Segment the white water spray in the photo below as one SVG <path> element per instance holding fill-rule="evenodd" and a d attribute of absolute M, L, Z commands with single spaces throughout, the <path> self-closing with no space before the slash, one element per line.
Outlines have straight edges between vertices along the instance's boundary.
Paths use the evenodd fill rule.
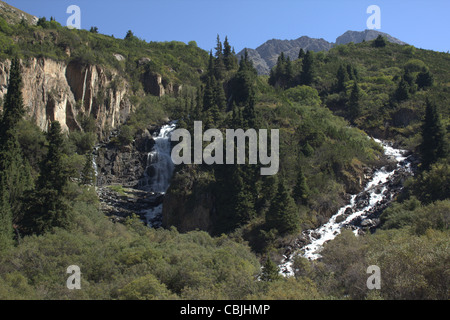
<path fill-rule="evenodd" d="M 165 194 L 170 184 L 170 180 L 173 174 L 174 168 L 174 164 L 171 158 L 171 140 L 170 138 L 172 133 L 176 127 L 176 122 L 171 122 L 170 124 L 164 125 L 158 133 L 153 135 L 154 142 L 156 143 L 147 157 L 147 167 L 144 175 L 142 188 L 147 191 L 153 192 L 157 196 Z M 159 217 L 162 213 L 162 203 L 157 206 L 144 211 L 145 215 L 148 224 L 151 226 L 153 225 L 152 221 Z"/>

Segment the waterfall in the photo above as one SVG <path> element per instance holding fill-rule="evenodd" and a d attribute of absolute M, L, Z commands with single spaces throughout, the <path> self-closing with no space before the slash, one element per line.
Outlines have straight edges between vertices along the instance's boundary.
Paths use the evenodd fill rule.
<path fill-rule="evenodd" d="M 342 228 L 350 225 L 356 219 L 364 220 L 375 207 L 387 200 L 391 200 L 387 184 L 398 169 L 402 169 L 406 172 L 412 174 L 411 164 L 404 155 L 406 151 L 393 148 L 388 143 L 375 139 L 374 140 L 383 146 L 385 155 L 395 160 L 397 164 L 395 169 L 389 170 L 386 166 L 377 170 L 362 192 L 352 196 L 349 204 L 339 209 L 337 213 L 325 224 L 317 229 L 307 231 L 303 234 L 311 241 L 308 245 L 304 246 L 288 256 L 285 256 L 283 263 L 279 266 L 282 273 L 288 276 L 293 274 L 292 264 L 294 259 L 298 254 L 310 260 L 315 260 L 321 257 L 320 252 L 327 241 L 333 240 L 336 236 L 340 234 Z M 356 200 L 363 198 L 367 201 L 362 204 Z M 357 235 L 360 228 L 356 226 L 353 232 Z"/>
<path fill-rule="evenodd" d="M 155 142 L 154 146 L 147 156 L 147 166 L 141 184 L 141 189 L 154 193 L 155 197 L 160 197 L 165 194 L 169 186 L 174 170 L 174 165 L 171 156 L 171 135 L 176 127 L 176 122 L 171 122 L 160 129 L 159 133 L 156 133 L 152 136 Z M 161 203 L 154 207 L 144 210 L 146 221 L 149 226 L 158 226 L 160 223 L 163 203 Z"/>
<path fill-rule="evenodd" d="M 95 146 L 94 148 L 94 152 L 92 154 L 92 166 L 94 170 L 96 180 L 98 177 L 98 168 L 96 160 L 96 157 L 98 152 L 99 146 Z"/>

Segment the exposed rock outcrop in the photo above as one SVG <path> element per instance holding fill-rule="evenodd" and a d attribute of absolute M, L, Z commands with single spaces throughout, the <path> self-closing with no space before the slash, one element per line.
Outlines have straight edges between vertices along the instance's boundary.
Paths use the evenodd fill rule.
<path fill-rule="evenodd" d="M 22 61 L 23 95 L 24 104 L 27 111 L 27 118 L 32 120 L 43 130 L 47 130 L 51 121 L 58 120 L 65 131 L 80 129 L 79 120 L 81 116 L 92 116 L 96 121 L 100 137 L 104 137 L 105 131 L 116 127 L 125 121 L 132 110 L 132 106 L 128 98 L 129 92 L 129 85 L 126 80 L 119 76 L 115 70 L 106 70 L 100 66 L 86 65 L 76 61 L 67 63 L 45 58 L 31 58 Z M 0 62 L 0 98 L 4 98 L 7 90 L 11 60 Z"/>
<path fill-rule="evenodd" d="M 182 85 L 172 83 L 162 78 L 160 74 L 148 71 L 142 75 L 141 80 L 143 87 L 145 92 L 159 97 L 163 96 L 166 94 L 177 94 L 182 90 Z"/>
<path fill-rule="evenodd" d="M 147 164 L 148 153 L 153 149 L 154 141 L 149 130 L 143 130 L 130 145 L 118 147 L 113 142 L 109 142 L 97 147 L 95 157 L 99 174 L 97 178 L 97 184 L 99 187 L 113 185 L 118 185 L 129 188 L 138 188 L 140 184 L 140 180 L 144 175 Z"/>

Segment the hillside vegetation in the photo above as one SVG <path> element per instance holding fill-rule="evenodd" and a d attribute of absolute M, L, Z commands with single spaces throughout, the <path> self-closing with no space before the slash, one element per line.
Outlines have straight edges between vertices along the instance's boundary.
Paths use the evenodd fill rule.
<path fill-rule="evenodd" d="M 238 62 L 227 39 L 223 43 L 218 36 L 215 52 L 207 53 L 192 43 L 148 43 L 135 37 L 130 30 L 123 40 L 93 32 L 72 30 L 41 18 L 37 26 L 11 25 L 0 19 L 0 59 L 13 59 L 8 92 L 2 107 L 0 138 L 0 299 L 448 299 L 449 230 L 450 206 L 448 148 L 450 55 L 387 43 L 382 39 L 360 44 L 341 45 L 325 53 L 302 52 L 295 61 L 280 57 L 270 76 L 258 76 L 247 54 Z M 131 217 L 123 224 L 115 224 L 101 214 L 89 155 L 93 142 L 88 118 L 82 131 L 63 135 L 59 122 L 53 122 L 49 132 L 42 132 L 33 123 L 23 120 L 20 67 L 17 58 L 40 55 L 59 60 L 77 59 L 86 63 L 106 65 L 123 73 L 135 87 L 135 109 L 114 142 L 119 146 L 127 146 L 138 131 L 167 119 L 179 119 L 178 126 L 193 131 L 193 121 L 202 121 L 205 128 L 280 129 L 280 172 L 273 176 L 261 176 L 256 165 L 179 165 L 168 192 L 177 203 L 173 210 L 186 210 L 195 215 L 206 193 L 214 195 L 210 211 L 213 228 L 209 232 L 192 230 L 181 233 L 173 227 L 151 230 L 135 217 Z M 285 279 L 279 275 L 275 262 L 283 245 L 297 236 L 303 230 L 319 226 L 346 202 L 346 196 L 363 188 L 366 173 L 385 163 L 381 147 L 366 134 L 393 141 L 417 153 L 421 163 L 415 177 L 409 180 L 399 200 L 382 214 L 383 226 L 373 234 L 356 237 L 350 232 L 344 232 L 326 246 L 321 261 L 312 262 L 299 258 L 295 263 L 295 277 Z M 157 97 L 143 92 L 138 78 L 147 70 L 159 73 L 172 82 L 188 85 L 179 95 Z M 370 291 L 366 287 L 368 265 L 377 265 L 382 269 L 383 285 L 381 290 Z M 82 290 L 66 290 L 67 268 L 77 264 L 82 270 Z M 142 66 L 137 63 L 143 56 L 151 60 Z M 112 54 L 120 54 L 126 59 L 120 61 Z"/>

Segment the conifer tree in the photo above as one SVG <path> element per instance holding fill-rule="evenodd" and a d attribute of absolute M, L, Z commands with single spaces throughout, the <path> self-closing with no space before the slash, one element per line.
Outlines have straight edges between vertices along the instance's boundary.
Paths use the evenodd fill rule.
<path fill-rule="evenodd" d="M 398 102 L 404 101 L 408 99 L 409 99 L 410 93 L 410 89 L 407 81 L 406 81 L 403 76 L 400 81 L 394 94 L 394 99 Z"/>
<path fill-rule="evenodd" d="M 226 109 L 227 104 L 226 97 L 223 85 L 222 86 L 222 82 L 218 81 L 215 81 L 214 92 L 214 102 L 220 111 L 225 111 Z"/>
<path fill-rule="evenodd" d="M 381 48 L 386 46 L 387 45 L 387 41 L 386 38 L 381 35 L 379 35 L 373 42 L 373 46 L 377 48 Z"/>
<path fill-rule="evenodd" d="M 223 46 L 220 40 L 220 38 L 218 34 L 217 37 L 217 42 L 215 50 L 216 50 L 215 54 L 214 67 L 214 74 L 217 80 L 222 80 L 226 69 L 224 61 Z"/>
<path fill-rule="evenodd" d="M 337 77 L 336 91 L 339 92 L 341 92 L 345 90 L 345 83 L 349 80 L 349 76 L 347 70 L 342 66 L 344 65 L 340 65 L 339 69 L 338 69 L 336 77 Z"/>
<path fill-rule="evenodd" d="M 249 97 L 247 102 L 244 107 L 242 115 L 243 116 L 244 124 L 245 129 L 248 129 L 255 128 L 256 124 L 255 102 L 255 100 L 254 93 L 252 90 Z"/>
<path fill-rule="evenodd" d="M 302 59 L 304 58 L 306 54 L 304 50 L 302 49 L 304 48 L 300 48 L 299 55 L 298 54 L 298 59 Z"/>
<path fill-rule="evenodd" d="M 355 80 L 349 100 L 348 105 L 349 118 L 353 121 L 360 115 L 361 111 L 361 107 L 360 102 L 361 92 L 357 82 Z"/>
<path fill-rule="evenodd" d="M 349 78 L 349 80 L 356 80 L 355 73 L 354 74 L 354 69 L 351 64 L 347 64 L 347 68 L 346 66 L 348 76 Z"/>
<path fill-rule="evenodd" d="M 420 72 L 417 76 L 416 82 L 419 89 L 423 89 L 429 87 L 430 87 L 433 85 L 434 81 L 433 77 L 429 70 L 425 70 L 425 71 Z"/>
<path fill-rule="evenodd" d="M 282 179 L 279 181 L 277 194 L 273 200 L 267 213 L 266 214 L 266 226 L 268 230 L 272 229 L 276 229 L 282 235 L 290 234 L 299 231 L 300 225 L 298 214 L 298 210 L 294 200 L 285 186 L 285 183 Z"/>
<path fill-rule="evenodd" d="M 279 267 L 269 258 L 267 258 L 266 261 L 263 266 L 262 269 L 261 277 L 260 278 L 262 281 L 271 282 L 281 279 Z"/>
<path fill-rule="evenodd" d="M 440 114 L 438 113 L 436 105 L 427 98 L 426 103 L 425 119 L 422 125 L 422 142 L 419 148 L 422 159 L 422 164 L 424 169 L 429 169 L 431 165 L 441 158 L 445 158 L 447 155 L 446 131 L 442 124 Z"/>
<path fill-rule="evenodd" d="M 81 173 L 81 181 L 80 181 L 82 185 L 95 185 L 96 178 L 95 175 L 95 171 L 93 167 L 93 157 L 92 155 L 89 151 L 85 156 L 85 163 Z"/>
<path fill-rule="evenodd" d="M 0 185 L 0 245 L 0 252 L 5 249 L 9 248 L 13 242 L 13 219 L 8 197 L 7 198 L 8 193 L 6 191 L 5 186 L 2 182 Z"/>
<path fill-rule="evenodd" d="M 36 190 L 28 197 L 26 212 L 22 222 L 25 232 L 40 234 L 51 230 L 56 227 L 67 227 L 71 220 L 71 208 L 65 196 L 65 188 L 68 182 L 68 173 L 65 169 L 63 162 L 63 137 L 59 122 L 53 121 L 48 134 L 49 148 L 47 155 L 41 165 L 41 171 L 37 183 Z"/>
<path fill-rule="evenodd" d="M 299 204 L 305 205 L 308 203 L 309 189 L 308 185 L 307 184 L 305 176 L 301 167 L 299 167 L 296 184 L 293 190 L 293 196 L 295 201 Z"/>
<path fill-rule="evenodd" d="M 22 212 L 21 207 L 21 198 L 26 190 L 32 187 L 31 170 L 29 165 L 22 155 L 22 151 L 18 140 L 17 129 L 17 125 L 25 113 L 22 96 L 22 82 L 20 66 L 20 61 L 16 58 L 12 60 L 8 88 L 3 107 L 4 109 L 0 123 L 0 190 L 2 193 L 0 196 L 0 212 L 4 221 L 17 221 Z M 10 230 L 11 226 L 5 226 L 6 229 Z"/>
<path fill-rule="evenodd" d="M 303 68 L 300 77 L 301 84 L 309 86 L 313 83 L 314 78 L 315 74 L 314 69 L 314 59 L 313 52 L 309 50 L 308 51 L 303 60 Z"/>
<path fill-rule="evenodd" d="M 223 54 L 224 62 L 225 66 L 228 71 L 235 69 L 237 66 L 237 59 L 229 43 L 228 38 L 226 36 L 223 45 Z"/>
<path fill-rule="evenodd" d="M 241 106 L 245 105 L 248 101 L 254 89 L 254 83 L 257 75 L 257 71 L 255 70 L 251 61 L 248 56 L 248 52 L 246 49 L 244 55 L 241 59 L 239 65 L 239 70 L 233 78 L 231 84 L 233 95 L 233 101 L 236 105 Z"/>

